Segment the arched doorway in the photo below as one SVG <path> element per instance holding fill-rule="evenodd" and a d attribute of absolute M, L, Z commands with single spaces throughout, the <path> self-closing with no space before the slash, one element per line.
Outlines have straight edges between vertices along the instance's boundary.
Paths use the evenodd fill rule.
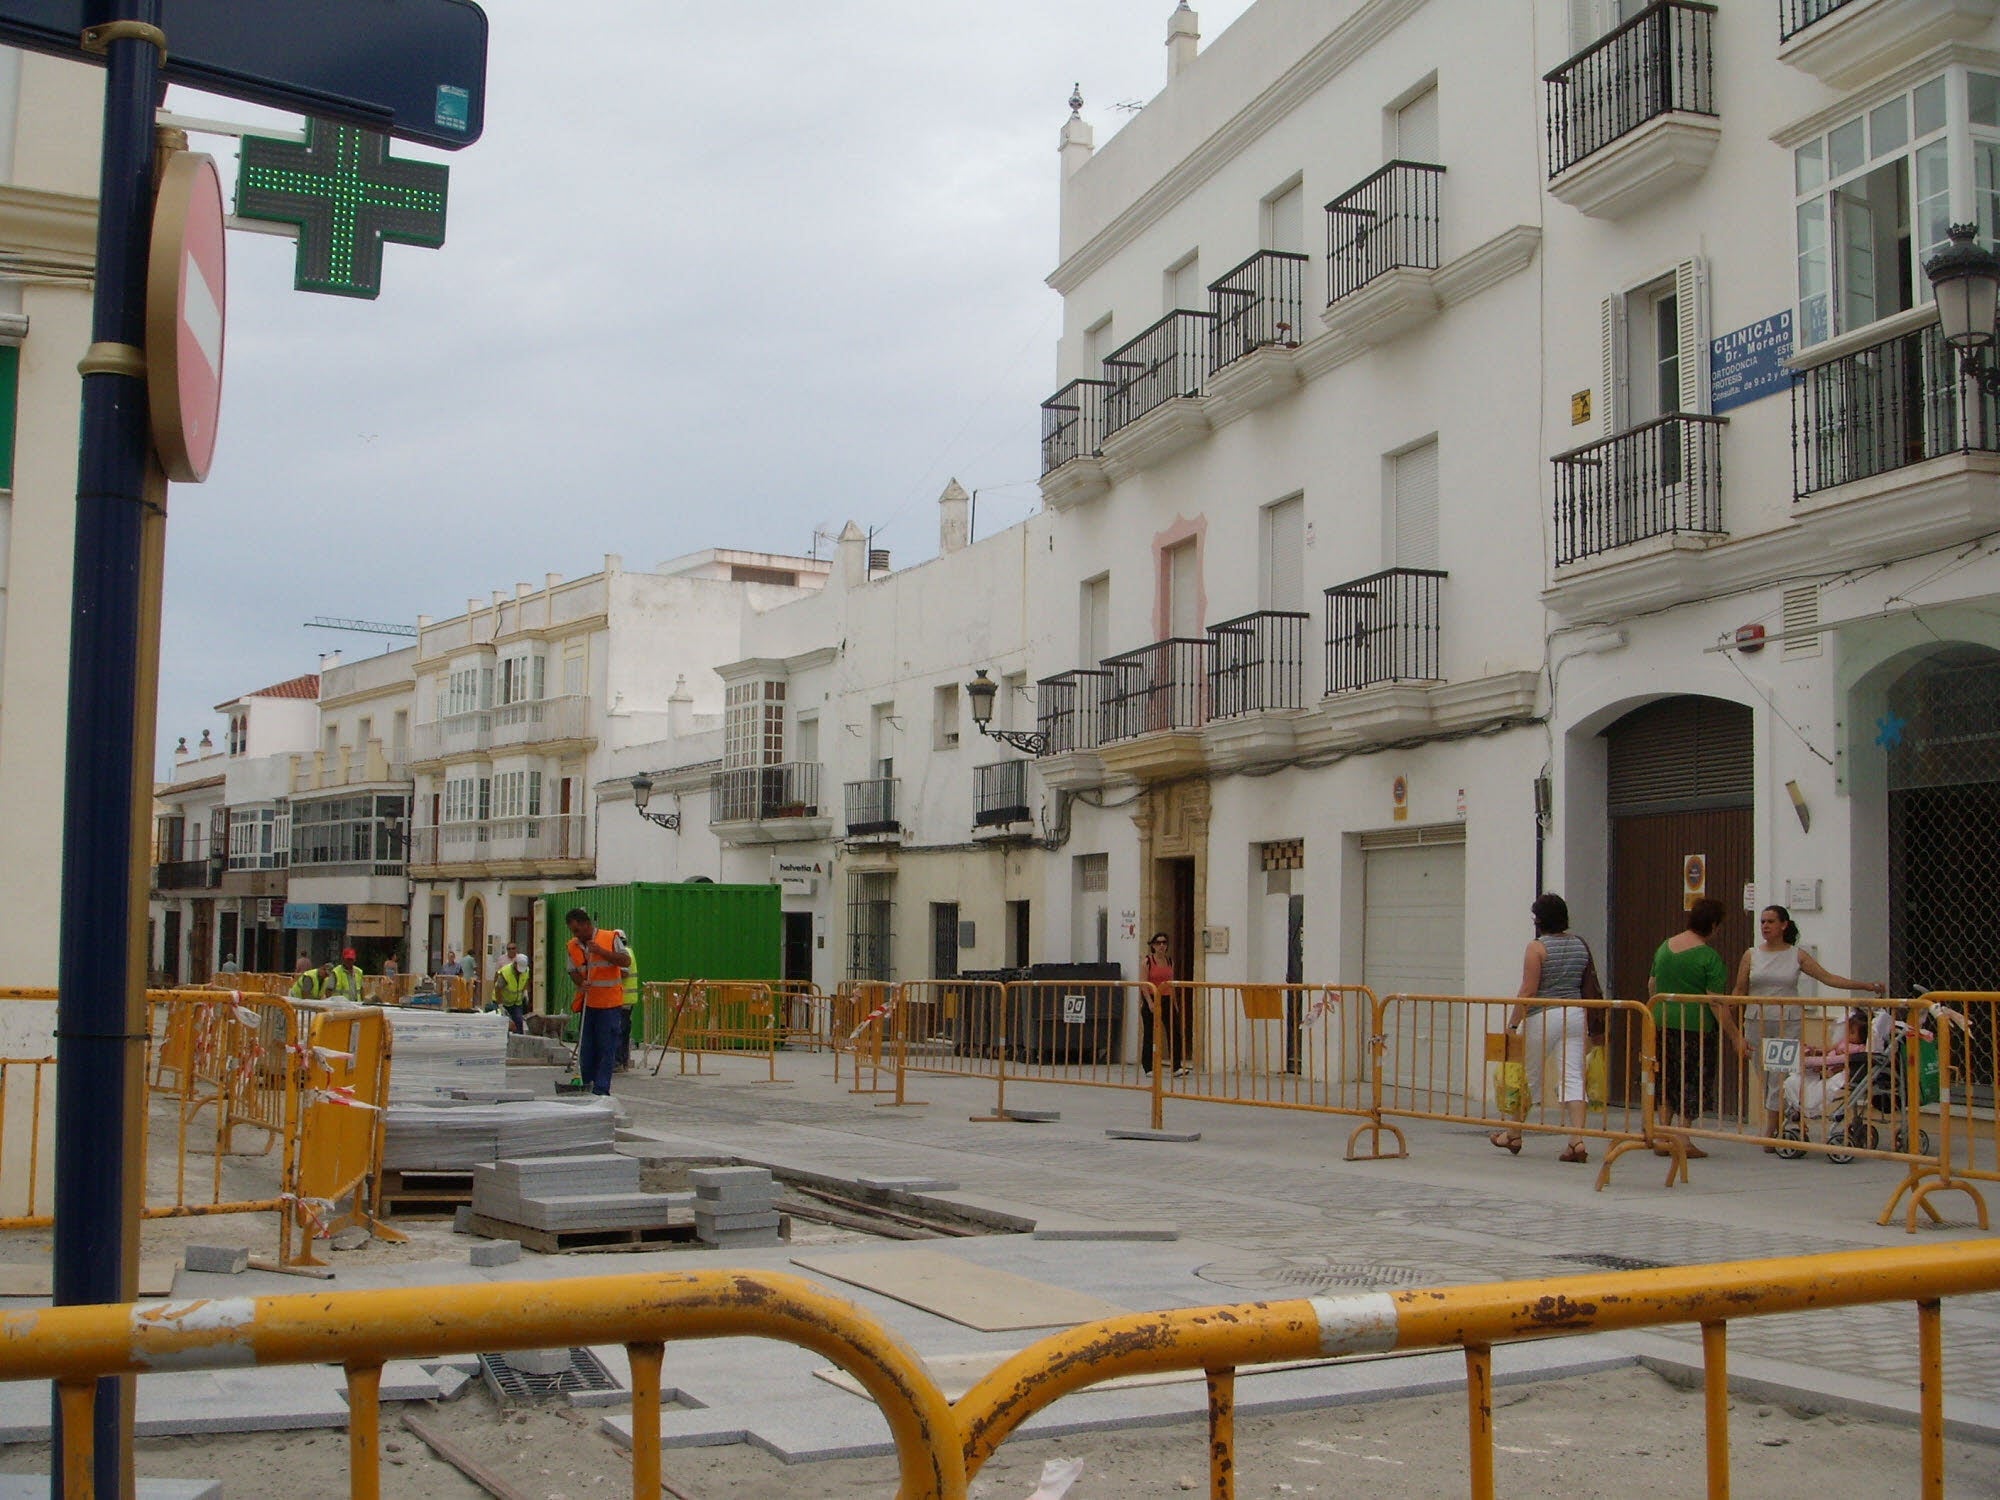
<path fill-rule="evenodd" d="M 1706 893 L 1723 901 L 1730 914 L 1713 941 L 1731 971 L 1754 933 L 1750 915 L 1742 910 L 1741 892 L 1754 871 L 1754 718 L 1748 706 L 1706 696 L 1680 695 L 1653 701 L 1624 715 L 1602 732 L 1607 743 L 1606 811 L 1611 831 L 1607 913 L 1608 993 L 1623 999 L 1645 999 L 1655 948 L 1686 922 L 1685 868 L 1691 856 L 1702 858 Z M 1619 1027 L 1612 1032 L 1612 1078 L 1634 1087 L 1638 1062 Z"/>
<path fill-rule="evenodd" d="M 466 905 L 464 954 L 473 960 L 473 975 L 471 982 L 473 993 L 476 998 L 486 969 L 486 915 L 483 899 L 475 895 Z"/>

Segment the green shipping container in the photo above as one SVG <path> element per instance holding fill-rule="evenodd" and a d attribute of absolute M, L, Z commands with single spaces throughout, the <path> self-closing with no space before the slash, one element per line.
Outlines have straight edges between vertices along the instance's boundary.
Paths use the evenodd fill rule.
<path fill-rule="evenodd" d="M 568 1013 L 574 993 L 568 976 L 566 912 L 579 905 L 590 911 L 598 926 L 623 931 L 637 959 L 641 982 L 698 978 L 714 980 L 777 980 L 782 974 L 781 891 L 776 885 L 753 885 L 632 883 L 552 893 L 542 897 L 543 983 L 537 987 L 545 1013 Z"/>

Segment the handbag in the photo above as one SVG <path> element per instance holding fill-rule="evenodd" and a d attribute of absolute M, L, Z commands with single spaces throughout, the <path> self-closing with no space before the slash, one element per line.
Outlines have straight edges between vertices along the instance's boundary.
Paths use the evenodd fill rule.
<path fill-rule="evenodd" d="M 1582 998 L 1588 1000 L 1604 1000 L 1606 996 L 1598 972 L 1594 955 L 1586 941 L 1587 960 L 1580 982 L 1580 993 Z"/>

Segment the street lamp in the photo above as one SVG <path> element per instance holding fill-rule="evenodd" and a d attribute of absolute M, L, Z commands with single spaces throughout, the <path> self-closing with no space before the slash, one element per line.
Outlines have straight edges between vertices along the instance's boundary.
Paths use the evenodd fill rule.
<path fill-rule="evenodd" d="M 648 808 L 654 784 L 650 776 L 642 773 L 632 778 L 631 784 L 634 804 L 640 815 L 663 829 L 679 832 L 681 824 L 681 816 L 677 806 L 675 812 L 665 814 L 649 812 Z"/>
<path fill-rule="evenodd" d="M 1978 243 L 1976 225 L 1959 223 L 1948 228 L 1950 244 L 1923 266 L 1931 282 L 1939 309 L 1940 331 L 1946 343 L 1960 353 L 1962 373 L 1977 381 L 1985 394 L 2000 395 L 2000 375 L 1987 362 L 1986 353 L 1996 342 L 1996 324 L 2000 322 L 2000 258 Z"/>
<path fill-rule="evenodd" d="M 975 679 L 965 687 L 972 718 L 979 733 L 1032 756 L 1048 754 L 1049 740 L 1046 733 L 991 728 L 991 721 L 999 686 L 991 681 L 986 669 L 976 669 Z"/>

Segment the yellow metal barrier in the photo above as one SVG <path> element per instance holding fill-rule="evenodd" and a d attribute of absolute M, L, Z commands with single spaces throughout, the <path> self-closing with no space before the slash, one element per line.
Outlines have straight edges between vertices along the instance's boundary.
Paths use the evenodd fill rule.
<path fill-rule="evenodd" d="M 835 1044 L 835 1082 L 839 1079 L 841 1054 L 851 1058 L 852 1094 L 893 1094 L 898 1091 L 893 1080 L 897 1067 L 894 1043 L 897 987 L 881 981 L 863 981 L 843 985 L 831 1006 Z"/>
<path fill-rule="evenodd" d="M 1907 1195 L 1907 1229 L 1915 1232 L 1919 1210 L 1938 1218 L 1929 1198 L 1938 1192 L 1959 1191 L 1971 1197 L 1980 1229 L 1991 1227 L 1986 1200 L 1974 1181 L 2000 1181 L 2000 994 L 1988 992 L 1931 992 L 1913 1004 L 1902 1038 L 1906 1098 L 1914 1102 L 1914 1116 L 1904 1127 L 1916 1129 L 1923 1156 L 1914 1161 L 1877 1221 L 1886 1226 Z M 1936 1124 L 1936 1141 L 1925 1147 L 1922 1137 L 1927 1125 Z"/>
<path fill-rule="evenodd" d="M 1364 986 L 1177 983 L 1163 1000 L 1175 1024 L 1189 1033 L 1186 1073 L 1172 1073 L 1164 1085 L 1168 1099 L 1300 1110 L 1362 1118 L 1349 1137 L 1346 1154 L 1348 1160 L 1406 1156 L 1408 1146 L 1399 1128 L 1382 1120 L 1380 1055 L 1383 1049 L 1378 998 Z M 1396 1138 L 1393 1151 L 1382 1150 L 1384 1131 Z M 1369 1149 L 1361 1151 L 1362 1137 L 1369 1137 Z"/>
<path fill-rule="evenodd" d="M 955 980 L 908 981 L 896 987 L 894 1013 L 895 1105 L 908 1104 L 907 1077 L 912 1073 L 988 1078 L 996 1083 L 996 1104 L 992 1114 L 972 1118 L 986 1122 L 1006 1118 L 1007 1045 L 1004 1030 L 1005 987 L 997 981 Z"/>
<path fill-rule="evenodd" d="M 902 1500 L 964 1500 L 965 1469 L 951 1410 L 912 1350 L 892 1333 L 798 1277 L 745 1271 L 699 1271 L 291 1296 L 43 1309 L 0 1316 L 0 1380 L 51 1379 L 58 1383 L 64 1420 L 61 1462 L 66 1494 L 91 1493 L 92 1413 L 97 1378 L 157 1370 L 339 1362 L 347 1369 L 351 1498 L 376 1500 L 380 1493 L 379 1381 L 385 1360 L 614 1342 L 626 1345 L 633 1373 L 632 1432 L 633 1496 L 661 1495 L 661 1371 L 666 1341 L 757 1336 L 790 1343 L 827 1357 L 859 1380 L 882 1411 L 897 1447 Z"/>
<path fill-rule="evenodd" d="M 779 1027 L 784 1045 L 814 1051 L 827 1050 L 835 1045 L 831 1000 L 811 981 L 783 980 L 769 982 L 779 1014 Z"/>
<path fill-rule="evenodd" d="M 0 1160 L 6 1159 L 6 1141 L 28 1138 L 25 1181 L 20 1176 L 0 1184 L 0 1227 L 49 1222 L 41 1205 L 44 1183 L 53 1179 L 53 1121 L 44 1130 L 44 1113 L 53 1109 L 55 1058 L 0 1058 Z"/>
<path fill-rule="evenodd" d="M 1474 1500 L 1493 1500 L 1492 1347 L 1511 1341 L 1692 1323 L 1701 1325 L 1705 1367 L 1707 1492 L 1711 1500 L 1729 1496 L 1727 1325 L 1732 1319 L 1897 1301 L 1916 1303 L 1921 1395 L 1921 1497 L 1944 1497 L 1944 1408 L 1940 1299 L 2000 1290 L 2000 1244 L 1962 1242 L 1908 1250 L 1879 1250 L 1488 1285 L 1418 1289 L 1138 1314 L 1096 1322 L 1045 1339 L 1007 1359 L 954 1406 L 969 1479 L 1024 1421 L 1069 1394 L 1124 1376 L 1200 1369 L 1208 1375 L 1212 1498 L 1234 1496 L 1233 1387 L 1236 1369 L 1252 1364 L 1424 1349 L 1462 1348 L 1467 1368 L 1469 1490 Z M 1641 1473 L 1631 1480 L 1636 1491 L 1656 1477 Z"/>
<path fill-rule="evenodd" d="M 788 1082 L 778 1076 L 777 1058 L 783 1039 L 771 988 L 762 982 L 732 981 L 695 981 L 690 987 L 673 1043 L 679 1052 L 679 1072 L 687 1074 L 690 1054 L 695 1058 L 694 1074 L 700 1075 L 705 1054 L 762 1058 L 767 1065 L 767 1083 Z"/>

